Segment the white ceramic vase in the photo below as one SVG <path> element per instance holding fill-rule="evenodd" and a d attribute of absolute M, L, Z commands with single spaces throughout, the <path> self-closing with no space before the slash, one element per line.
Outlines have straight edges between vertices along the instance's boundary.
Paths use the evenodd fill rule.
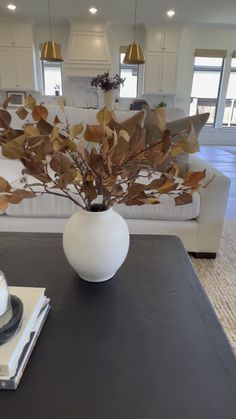
<path fill-rule="evenodd" d="M 116 91 L 114 89 L 109 91 L 104 92 L 104 106 L 109 110 L 114 110 L 115 104 L 115 93 Z"/>
<path fill-rule="evenodd" d="M 63 245 L 65 254 L 68 261 L 82 279 L 91 282 L 102 282 L 111 279 L 115 274 L 124 261 L 127 255 L 129 247 L 129 233 L 127 225 L 124 219 L 112 209 L 98 212 L 91 212 L 81 209 L 71 217 L 70 217 L 66 224 L 63 235 Z"/>

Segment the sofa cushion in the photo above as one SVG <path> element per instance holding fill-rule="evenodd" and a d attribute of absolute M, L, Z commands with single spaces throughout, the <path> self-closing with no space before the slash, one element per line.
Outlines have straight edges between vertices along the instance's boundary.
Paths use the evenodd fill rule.
<path fill-rule="evenodd" d="M 200 207 L 200 195 L 196 192 L 193 196 L 193 203 L 181 206 L 174 206 L 174 199 L 164 194 L 161 199 L 161 203 L 157 205 L 149 205 L 137 206 L 115 205 L 113 208 L 125 218 L 143 219 L 174 220 L 174 221 L 181 220 L 181 221 L 195 218 L 199 215 Z M 9 205 L 6 211 L 7 215 L 18 217 L 39 217 L 62 218 L 68 218 L 80 208 L 73 203 L 73 202 L 66 198 L 59 197 L 54 195 L 45 195 L 31 199 L 26 199 L 16 205 Z"/>
<path fill-rule="evenodd" d="M 200 211 L 200 196 L 197 192 L 193 194 L 193 202 L 189 204 L 177 206 L 174 203 L 174 199 L 167 195 L 163 195 L 160 200 L 160 204 L 154 205 L 133 206 L 119 205 L 115 205 L 114 208 L 120 215 L 127 219 L 147 219 L 158 220 L 181 221 L 190 220 L 195 218 L 199 215 Z"/>

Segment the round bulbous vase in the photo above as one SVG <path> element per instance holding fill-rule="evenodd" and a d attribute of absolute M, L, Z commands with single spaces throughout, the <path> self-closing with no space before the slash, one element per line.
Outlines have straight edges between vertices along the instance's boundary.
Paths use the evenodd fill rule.
<path fill-rule="evenodd" d="M 115 90 L 113 89 L 114 90 L 106 91 L 104 93 L 104 105 L 109 111 L 114 110 L 115 104 Z"/>
<path fill-rule="evenodd" d="M 109 280 L 113 277 L 124 261 L 127 255 L 129 247 L 129 233 L 127 225 L 125 221 L 120 215 L 110 208 L 110 209 L 98 212 L 88 211 L 81 209 L 76 213 L 70 217 L 65 226 L 63 237 L 63 246 L 65 255 L 69 263 L 82 279 L 91 282 L 101 282 Z"/>

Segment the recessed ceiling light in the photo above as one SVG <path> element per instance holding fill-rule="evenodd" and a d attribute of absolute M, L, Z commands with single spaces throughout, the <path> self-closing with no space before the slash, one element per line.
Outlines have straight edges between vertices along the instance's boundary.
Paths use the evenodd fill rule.
<path fill-rule="evenodd" d="M 167 16 L 171 18 L 172 17 L 175 15 L 175 11 L 173 10 L 168 10 L 167 12 Z"/>
<path fill-rule="evenodd" d="M 7 5 L 7 8 L 12 11 L 13 11 L 17 8 L 16 7 L 14 4 L 11 4 Z"/>
<path fill-rule="evenodd" d="M 96 14 L 97 12 L 97 8 L 93 7 L 92 6 L 89 10 L 90 13 L 92 14 Z"/>

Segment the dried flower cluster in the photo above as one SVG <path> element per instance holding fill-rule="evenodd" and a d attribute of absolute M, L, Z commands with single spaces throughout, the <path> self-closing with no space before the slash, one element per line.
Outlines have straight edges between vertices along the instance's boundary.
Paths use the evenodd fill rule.
<path fill-rule="evenodd" d="M 119 86 L 124 84 L 125 80 L 125 77 L 123 80 L 117 73 L 112 79 L 109 75 L 109 72 L 106 72 L 91 79 L 91 83 L 90 81 L 91 86 L 96 87 L 96 88 L 99 87 L 105 92 L 119 88 Z"/>
<path fill-rule="evenodd" d="M 9 204 L 16 204 L 27 198 L 31 198 L 44 194 L 52 194 L 66 197 L 83 209 L 92 210 L 94 202 L 98 202 L 101 210 L 111 207 L 114 203 L 130 205 L 158 204 L 161 195 L 166 194 L 174 196 L 176 206 L 192 202 L 192 193 L 199 188 L 206 172 L 187 172 L 182 182 L 175 178 L 178 173 L 178 168 L 171 157 L 177 152 L 172 145 L 169 131 L 164 130 L 162 138 L 157 138 L 156 142 L 149 146 L 145 146 L 145 129 L 137 126 L 135 133 L 130 137 L 126 131 L 122 130 L 118 122 L 112 124 L 112 114 L 105 108 L 97 113 L 97 125 L 84 126 L 80 123 L 74 125 L 64 124 L 56 116 L 52 124 L 48 122 L 48 109 L 41 104 L 37 105 L 33 96 L 27 96 L 25 106 L 16 111 L 18 116 L 23 120 L 30 117 L 20 130 L 12 129 L 11 124 L 11 116 L 6 109 L 0 109 L 0 143 L 3 155 L 10 159 L 19 159 L 24 167 L 22 171 L 22 188 L 15 188 L 4 179 L 0 177 L 0 209 L 6 209 Z M 93 143 L 89 152 L 87 146 L 87 142 Z M 157 171 L 161 172 L 159 176 L 153 177 Z M 29 175 L 33 176 L 34 181 L 30 180 Z M 79 140 L 82 133 L 83 141 Z M 186 134 L 191 136 L 191 130 Z M 178 152 L 182 149 L 178 145 Z"/>

